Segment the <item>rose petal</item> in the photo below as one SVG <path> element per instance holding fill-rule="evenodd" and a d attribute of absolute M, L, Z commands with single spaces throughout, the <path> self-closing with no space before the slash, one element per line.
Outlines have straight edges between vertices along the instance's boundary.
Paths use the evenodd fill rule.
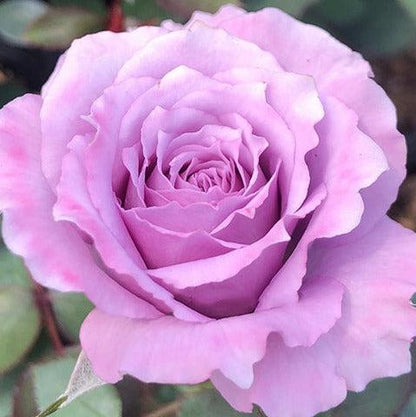
<path fill-rule="evenodd" d="M 293 136 L 281 116 L 267 103 L 264 83 L 249 83 L 234 86 L 224 85 L 218 90 L 203 90 L 190 93 L 176 103 L 174 108 L 191 107 L 218 116 L 225 113 L 238 113 L 250 124 L 255 135 L 266 138 L 278 138 L 278 140 L 268 140 L 269 146 L 264 151 L 261 157 L 261 166 L 265 176 L 271 177 L 277 166 L 281 162 L 279 174 L 280 194 L 282 201 L 286 203 L 290 188 L 289 184 L 291 173 L 294 167 L 294 160 L 295 144 Z M 220 101 L 222 106 L 217 106 Z"/>
<path fill-rule="evenodd" d="M 116 83 L 132 77 L 152 76 L 160 78 L 175 68 L 181 66 L 192 68 L 208 76 L 235 67 L 254 67 L 270 69 L 279 68 L 274 57 L 254 44 L 231 36 L 223 30 L 210 28 L 202 25 L 196 25 L 190 30 L 182 30 L 168 33 L 148 42 L 146 46 L 125 63 L 119 72 Z"/>
<path fill-rule="evenodd" d="M 225 317 L 252 312 L 257 304 L 259 296 L 275 273 L 281 265 L 285 251 L 286 243 L 290 238 L 285 229 L 281 220 L 261 239 L 254 243 L 218 256 L 150 270 L 148 274 L 169 287 L 176 297 L 192 308 L 210 317 Z"/>
<path fill-rule="evenodd" d="M 219 24 L 223 21 L 240 15 L 246 13 L 243 9 L 236 7 L 232 5 L 227 5 L 221 7 L 216 14 L 212 15 L 212 14 L 199 11 L 195 11 L 192 15 L 191 20 L 194 21 L 200 21 L 215 26 Z M 171 20 L 164 20 L 161 25 L 168 30 L 177 30 L 182 28 L 183 26 Z"/>
<path fill-rule="evenodd" d="M 267 87 L 266 93 L 268 102 L 272 105 L 285 120 L 295 137 L 296 144 L 294 170 L 293 168 L 288 200 L 284 209 L 284 213 L 292 213 L 297 210 L 306 198 L 310 181 L 309 176 L 309 169 L 305 160 L 306 154 L 318 145 L 319 138 L 315 130 L 315 126 L 324 116 L 324 110 L 318 95 L 315 84 L 312 78 L 290 73 L 279 73 L 274 75 Z"/>
<path fill-rule="evenodd" d="M 76 240 L 73 230 L 65 224 L 54 222 L 51 213 L 51 209 L 55 198 L 44 178 L 40 168 L 40 155 L 41 138 L 39 114 L 42 103 L 40 96 L 30 95 L 15 100 L 4 107 L 0 114 L 1 147 L 0 184 L 1 208 L 3 212 L 3 232 L 5 240 L 10 249 L 24 258 L 35 279 L 45 285 L 58 289 L 67 291 L 80 289 L 80 282 L 78 266 L 74 259 L 79 251 L 68 250 Z"/>
<path fill-rule="evenodd" d="M 368 234 L 357 241 L 333 247 L 324 242 L 318 243 L 311 252 L 310 267 L 312 274 L 324 274 L 340 281 L 346 288 L 342 318 L 328 335 L 323 337 L 338 358 L 338 373 L 346 379 L 349 390 L 361 391 L 369 381 L 380 377 L 395 376 L 410 371 L 410 356 L 409 349 L 412 339 L 416 333 L 416 309 L 410 304 L 409 299 L 416 290 L 416 262 L 414 254 L 416 249 L 416 235 L 385 216 Z"/>
<path fill-rule="evenodd" d="M 311 75 L 319 86 L 321 82 L 326 82 L 334 78 L 340 80 L 348 78 L 348 74 L 360 72 L 366 76 L 371 72 L 369 65 L 360 55 L 335 39 L 326 31 L 316 26 L 307 24 L 295 19 L 277 8 L 266 8 L 258 12 L 252 13 L 244 13 L 226 20 L 214 19 L 206 20 L 207 24 L 222 28 L 232 35 L 256 44 L 262 49 L 273 54 L 281 67 L 287 71 L 307 75 Z M 187 27 L 193 24 L 193 20 L 189 20 Z"/>
<path fill-rule="evenodd" d="M 159 268 L 206 258 L 222 255 L 242 245 L 232 244 L 210 236 L 207 232 L 197 229 L 192 232 L 186 233 L 175 231 L 171 231 L 157 226 L 140 218 L 135 212 L 129 211 L 122 214 L 126 224 L 135 243 L 148 268 Z"/>
<path fill-rule="evenodd" d="M 72 46 L 66 53 L 65 58 L 60 61 L 60 65 L 48 82 L 47 86 L 43 91 L 43 103 L 41 111 L 42 141 L 42 168 L 48 181 L 54 186 L 59 179 L 61 161 L 67 151 L 66 147 L 70 140 L 77 134 L 82 134 L 90 129 L 89 125 L 80 117 L 88 114 L 93 101 L 114 81 L 118 71 L 128 58 L 154 38 L 164 34 L 165 30 L 155 27 L 142 27 L 134 31 L 127 33 L 102 32 L 86 36 L 73 42 Z M 88 62 L 87 67 L 84 62 Z"/>
<path fill-rule="evenodd" d="M 55 197 L 41 171 L 40 158 L 41 139 L 39 114 L 41 103 L 41 97 L 32 95 L 27 95 L 10 103 L 2 109 L 0 117 L 1 148 L 0 181 L 0 204 L 3 211 L 3 236 L 7 245 L 16 253 L 23 257 L 33 277 L 43 285 L 63 291 L 85 291 L 92 301 L 109 313 L 116 312 L 130 317 L 153 318 L 158 317 L 161 313 L 148 303 L 135 297 L 117 284 L 103 271 L 98 268 L 86 244 L 71 225 L 66 222 L 55 222 L 52 216 L 52 208 L 55 201 Z"/>
<path fill-rule="evenodd" d="M 87 186 L 86 176 L 83 165 L 80 160 L 83 156 L 83 152 L 86 145 L 84 141 L 71 141 L 72 151 L 65 156 L 62 167 L 62 177 L 57 189 L 58 199 L 53 209 L 55 220 L 64 220 L 72 223 L 92 238 L 96 250 L 106 266 L 117 275 L 112 277 L 123 287 L 144 300 L 156 306 L 161 311 L 168 313 L 172 311 L 180 317 L 200 321 L 206 319 L 201 315 L 196 313 L 175 301 L 170 293 L 152 281 L 143 270 L 142 262 L 136 249 L 133 257 L 129 254 L 127 248 L 121 245 L 113 233 L 104 222 L 96 208 L 92 203 Z"/>
<path fill-rule="evenodd" d="M 254 384 L 247 390 L 242 390 L 221 374 L 217 372 L 212 379 L 215 386 L 234 408 L 240 411 L 247 412 L 251 411 L 253 404 L 259 404 L 268 417 L 308 417 L 331 408 L 343 401 L 347 392 L 344 380 L 336 374 L 336 359 L 331 351 L 322 343 L 318 341 L 314 346 L 306 348 L 302 347 L 288 348 L 277 335 L 273 335 L 268 342 L 266 355 L 254 368 Z"/>
<path fill-rule="evenodd" d="M 199 323 L 186 322 L 167 316 L 154 320 L 136 320 L 108 315 L 98 310 L 94 310 L 83 324 L 81 331 L 81 341 L 83 349 L 92 362 L 96 374 L 107 382 L 117 382 L 125 372 L 147 382 L 170 383 L 197 383 L 206 380 L 214 371 L 219 370 L 227 377 L 243 388 L 249 388 L 253 381 L 253 365 L 263 357 L 268 336 L 273 331 L 280 333 L 290 346 L 312 345 L 322 333 L 328 331 L 339 317 L 343 288 L 334 281 L 323 287 L 316 281 L 307 288 L 300 302 L 277 309 L 250 315 Z M 329 314 L 321 315 L 323 309 Z M 316 327 L 309 324 L 316 323 Z"/>
<path fill-rule="evenodd" d="M 320 207 L 315 211 L 300 241 L 284 266 L 276 276 L 261 298 L 259 305 L 260 309 L 266 309 L 295 297 L 306 271 L 307 253 L 309 246 L 315 239 L 346 234 L 359 225 L 364 208 L 360 190 L 373 184 L 377 179 L 387 168 L 387 163 L 384 155 L 380 148 L 357 128 L 357 115 L 335 99 L 324 99 L 325 117 L 317 126 L 320 142 L 319 147 L 308 156 L 313 188 L 324 183 L 327 190 L 327 195 Z M 333 138 L 339 138 L 338 142 Z"/>

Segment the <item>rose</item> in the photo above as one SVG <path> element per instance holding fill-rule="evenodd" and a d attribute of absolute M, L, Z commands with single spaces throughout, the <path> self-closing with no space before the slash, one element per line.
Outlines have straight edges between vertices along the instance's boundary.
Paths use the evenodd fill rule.
<path fill-rule="evenodd" d="M 304 25 L 274 8 L 250 14 L 229 5 L 213 15 L 196 12 L 185 27 L 166 21 L 162 28 L 142 27 L 127 34 L 99 33 L 76 40 L 62 58 L 40 95 L 27 95 L 10 103 L 0 112 L 1 168 L 0 202 L 4 215 L 3 234 L 9 248 L 24 258 L 35 279 L 52 289 L 84 291 L 97 307 L 82 324 L 81 343 L 100 378 L 114 383 L 126 372 L 144 381 L 166 383 L 197 383 L 209 378 L 235 408 L 246 412 L 257 402 L 269 416 L 309 416 L 342 402 L 348 390 L 360 391 L 373 378 L 398 375 L 410 370 L 409 344 L 416 331 L 416 316 L 408 301 L 415 289 L 415 236 L 385 216 L 404 174 L 405 149 L 402 136 L 396 131 L 394 107 L 372 78 L 369 66 L 362 58 L 315 26 Z"/>

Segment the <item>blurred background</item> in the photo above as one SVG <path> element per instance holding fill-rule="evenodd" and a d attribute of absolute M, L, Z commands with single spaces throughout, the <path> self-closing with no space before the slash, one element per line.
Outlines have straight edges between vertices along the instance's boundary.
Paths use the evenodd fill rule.
<path fill-rule="evenodd" d="M 156 25 L 167 17 L 183 23 L 195 9 L 213 12 L 224 3 L 235 3 L 251 11 L 269 6 L 281 8 L 301 20 L 321 26 L 369 60 L 374 70 L 376 80 L 387 92 L 397 107 L 399 129 L 406 137 L 408 145 L 407 178 L 401 188 L 398 199 L 390 211 L 390 215 L 407 227 L 416 230 L 416 0 L 102 0 L 0 0 L 0 107 L 14 98 L 27 92 L 38 92 L 51 73 L 60 54 L 78 37 L 101 30 L 120 31 L 142 25 Z M 93 306 L 80 294 L 61 294 L 48 291 L 32 282 L 21 261 L 9 253 L 0 242 L 0 417 L 33 417 L 63 392 L 79 351 L 77 344 L 80 324 Z M 127 378 L 115 387 L 105 386 L 87 394 L 56 414 L 57 417 L 174 417 L 219 417 L 252 416 L 235 412 L 206 384 L 197 387 L 149 385 Z M 416 417 L 416 371 L 398 378 L 389 378 L 373 382 L 363 393 L 349 395 L 345 403 L 319 417 Z"/>

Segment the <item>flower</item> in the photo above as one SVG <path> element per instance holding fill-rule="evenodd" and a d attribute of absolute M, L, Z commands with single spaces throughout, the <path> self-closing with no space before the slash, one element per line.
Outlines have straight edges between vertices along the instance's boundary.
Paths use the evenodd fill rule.
<path fill-rule="evenodd" d="M 214 15 L 197 12 L 184 27 L 167 21 L 160 27 L 143 27 L 128 33 L 99 33 L 76 40 L 62 57 L 40 95 L 27 95 L 8 104 L 0 113 L 0 205 L 4 213 L 3 236 L 10 249 L 23 257 L 35 280 L 53 289 L 83 291 L 97 306 L 82 325 L 81 342 L 99 377 L 113 383 L 127 373 L 149 383 L 196 383 L 209 379 L 237 410 L 248 411 L 258 403 L 270 417 L 308 417 L 342 402 L 348 390 L 360 391 L 374 378 L 403 374 L 410 369 L 409 345 L 416 332 L 416 312 L 409 303 L 416 281 L 415 235 L 385 216 L 405 173 L 405 144 L 397 128 L 394 107 L 374 80 L 368 62 L 319 28 L 299 22 L 272 7 L 252 14 L 228 5 Z"/>

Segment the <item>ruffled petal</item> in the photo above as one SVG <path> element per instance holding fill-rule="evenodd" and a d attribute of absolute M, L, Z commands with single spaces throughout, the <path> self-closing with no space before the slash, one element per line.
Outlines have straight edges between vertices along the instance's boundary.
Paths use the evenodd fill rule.
<path fill-rule="evenodd" d="M 43 285 L 63 291 L 84 291 L 95 304 L 109 313 L 123 314 L 128 317 L 155 318 L 161 315 L 153 306 L 138 298 L 116 283 L 103 271 L 98 267 L 89 247 L 70 223 L 54 220 L 52 214 L 53 205 L 56 199 L 41 171 L 40 160 L 40 151 L 41 141 L 39 117 L 41 97 L 32 95 L 27 95 L 5 106 L 0 113 L 0 157 L 2 162 L 0 166 L 0 205 L 3 212 L 3 236 L 7 245 L 17 254 L 23 257 L 33 277 Z"/>
<path fill-rule="evenodd" d="M 324 100 L 325 118 L 316 126 L 320 139 L 319 146 L 308 155 L 308 163 L 311 174 L 311 187 L 317 190 L 324 184 L 326 189 L 326 197 L 313 214 L 308 224 L 304 224 L 305 231 L 290 257 L 261 297 L 259 308 L 269 308 L 297 297 L 296 292 L 300 287 L 306 272 L 308 249 L 313 241 L 320 238 L 331 238 L 349 233 L 360 224 L 361 218 L 364 211 L 364 205 L 360 191 L 373 184 L 382 173 L 388 169 L 386 158 L 380 148 L 357 128 L 357 115 L 333 98 Z M 290 215 L 287 225 L 290 229 Z"/>
<path fill-rule="evenodd" d="M 336 374 L 336 359 L 330 349 L 323 343 L 319 341 L 311 347 L 306 348 L 302 347 L 288 348 L 278 335 L 273 335 L 268 342 L 266 355 L 254 368 L 254 384 L 247 390 L 242 390 L 218 372 L 213 376 L 212 380 L 215 386 L 230 403 L 234 407 L 240 411 L 250 412 L 254 404 L 259 404 L 268 417 L 309 417 L 338 405 L 345 399 L 347 392 L 344 380 Z"/>
<path fill-rule="evenodd" d="M 291 177 L 289 196 L 282 215 L 296 211 L 304 201 L 307 195 L 310 182 L 309 174 L 309 169 L 306 162 L 306 154 L 317 146 L 319 142 L 319 136 L 315 130 L 315 126 L 324 116 L 324 110 L 317 91 L 316 86 L 312 78 L 290 73 L 275 74 L 268 85 L 266 93 L 267 100 L 285 120 L 289 127 L 295 138 L 295 158 L 294 167 Z"/>
<path fill-rule="evenodd" d="M 150 76 L 160 78 L 165 74 L 177 67 L 184 66 L 195 69 L 207 76 L 211 76 L 218 72 L 227 70 L 236 67 L 254 67 L 279 70 L 279 67 L 274 57 L 254 44 L 231 36 L 223 30 L 211 28 L 205 25 L 196 25 L 189 30 L 181 30 L 168 33 L 152 41 L 148 42 L 146 46 L 125 63 L 118 74 L 116 83 L 132 77 Z"/>
<path fill-rule="evenodd" d="M 211 26 L 217 26 L 225 20 L 233 18 L 246 13 L 243 9 L 232 5 L 227 5 L 221 7 L 216 14 L 213 14 L 199 11 L 195 11 L 190 19 L 191 22 L 199 21 L 207 24 Z M 168 30 L 180 30 L 184 26 L 171 20 L 167 20 L 162 22 L 161 26 Z"/>
<path fill-rule="evenodd" d="M 54 220 L 70 222 L 80 230 L 86 234 L 93 243 L 97 259 L 102 259 L 102 267 L 110 269 L 113 278 L 117 283 L 134 295 L 157 307 L 159 311 L 166 313 L 173 313 L 184 319 L 191 319 L 196 321 L 205 320 L 203 316 L 189 309 L 180 303 L 174 300 L 172 294 L 153 282 L 143 269 L 142 261 L 139 254 L 133 244 L 134 256 L 129 253 L 129 249 L 122 244 L 108 227 L 92 203 L 88 190 L 85 169 L 81 161 L 86 143 L 80 138 L 74 138 L 79 140 L 71 142 L 72 151 L 65 156 L 62 167 L 62 177 L 57 189 L 58 199 L 53 208 Z"/>
<path fill-rule="evenodd" d="M 231 18 L 222 20 L 213 18 L 210 22 L 206 20 L 206 24 L 221 28 L 232 35 L 257 45 L 265 51 L 271 52 L 281 67 L 287 71 L 312 76 L 318 85 L 334 78 L 340 80 L 347 79 L 352 74 L 362 73 L 366 78 L 371 72 L 369 64 L 358 54 L 334 38 L 326 31 L 316 26 L 307 24 L 295 19 L 277 8 L 266 8 L 258 12 L 252 13 L 243 13 Z M 185 27 L 190 27 L 194 23 L 191 19 Z"/>
<path fill-rule="evenodd" d="M 0 203 L 3 214 L 3 236 L 10 249 L 24 258 L 35 279 L 44 285 L 57 289 L 69 291 L 81 289 L 79 271 L 82 267 L 79 257 L 78 242 L 73 230 L 66 224 L 53 222 L 52 208 L 55 198 L 41 171 L 40 158 L 41 137 L 39 116 L 42 100 L 39 96 L 27 95 L 6 105 L 0 112 L 0 150 L 1 154 L 0 175 Z"/>
<path fill-rule="evenodd" d="M 416 310 L 409 301 L 416 289 L 416 237 L 413 232 L 405 229 L 385 216 L 372 231 L 357 241 L 334 247 L 328 242 L 321 242 L 314 247 L 310 255 L 310 273 L 323 275 L 336 279 L 346 287 L 342 318 L 324 339 L 334 352 L 337 358 L 339 374 L 346 379 L 349 390 L 362 391 L 368 382 L 376 378 L 399 375 L 410 371 L 410 343 L 416 332 Z"/>
<path fill-rule="evenodd" d="M 96 309 L 87 318 L 82 327 L 81 334 L 81 345 L 92 362 L 96 374 L 107 382 L 115 382 L 127 373 L 147 382 L 170 383 L 196 383 L 207 380 L 217 369 L 241 388 L 249 388 L 253 382 L 253 365 L 264 356 L 267 338 L 271 332 L 278 332 L 289 346 L 312 345 L 322 333 L 327 332 L 339 318 L 343 287 L 334 281 L 322 287 L 320 281 L 315 281 L 309 287 L 305 287 L 304 297 L 299 302 L 266 312 L 200 323 L 184 322 L 169 315 L 155 320 L 137 320 L 108 315 Z M 322 316 L 323 309 L 329 313 Z"/>
<path fill-rule="evenodd" d="M 75 41 L 60 61 L 58 66 L 42 92 L 43 102 L 41 112 L 42 140 L 42 169 L 50 184 L 55 186 L 59 179 L 62 159 L 67 151 L 66 146 L 76 134 L 83 134 L 90 130 L 90 126 L 81 116 L 88 116 L 92 104 L 97 97 L 101 95 L 103 90 L 112 84 L 119 70 L 129 57 L 146 45 L 150 40 L 163 34 L 166 30 L 156 27 L 142 27 L 134 31 L 127 33 L 102 32 L 86 36 Z"/>

